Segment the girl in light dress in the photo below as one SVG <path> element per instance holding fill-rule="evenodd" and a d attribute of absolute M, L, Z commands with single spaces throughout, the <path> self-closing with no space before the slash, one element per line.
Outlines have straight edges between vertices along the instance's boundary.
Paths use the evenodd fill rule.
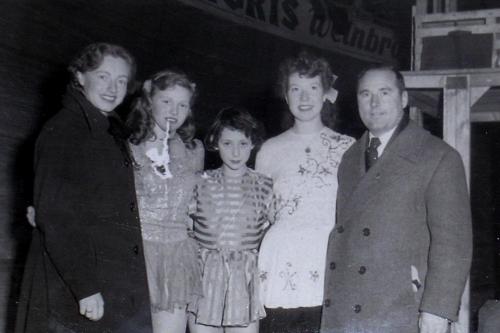
<path fill-rule="evenodd" d="M 184 73 L 166 70 L 155 74 L 144 82 L 141 96 L 135 101 L 127 122 L 132 131 L 130 139 L 136 170 L 135 174 L 136 190 L 138 200 L 152 311 L 153 327 L 155 333 L 185 333 L 187 320 L 187 304 L 202 292 L 200 280 L 201 273 L 197 264 L 197 246 L 195 241 L 188 236 L 187 210 L 195 182 L 195 173 L 203 170 L 204 150 L 202 143 L 194 137 L 194 130 L 191 107 L 194 101 L 195 85 Z"/>
<path fill-rule="evenodd" d="M 265 236 L 260 249 L 259 264 L 261 284 L 261 298 L 266 308 L 267 318 L 261 322 L 261 331 L 270 333 L 293 332 L 319 332 L 320 323 L 326 253 L 329 233 L 334 228 L 337 184 L 337 169 L 343 154 L 354 141 L 351 137 L 340 134 L 325 126 L 329 108 L 327 101 L 334 103 L 338 93 L 332 88 L 335 78 L 326 60 L 313 56 L 305 51 L 296 57 L 285 60 L 280 67 L 280 81 L 284 98 L 294 119 L 294 125 L 283 133 L 265 142 L 257 155 L 256 170 L 273 178 L 276 201 L 275 222 Z"/>
<path fill-rule="evenodd" d="M 202 272 L 203 295 L 189 305 L 191 333 L 222 332 L 258 332 L 259 319 L 266 315 L 258 296 L 259 282 L 257 265 L 258 249 L 261 239 L 268 224 L 272 199 L 272 183 L 271 179 L 247 167 L 247 162 L 253 149 L 262 142 L 261 130 L 256 120 L 246 111 L 236 108 L 227 108 L 219 113 L 207 136 L 206 145 L 207 149 L 218 151 L 223 163 L 221 168 L 204 172 L 195 188 L 190 213 L 193 220 L 194 235 L 200 246 L 200 263 Z"/>

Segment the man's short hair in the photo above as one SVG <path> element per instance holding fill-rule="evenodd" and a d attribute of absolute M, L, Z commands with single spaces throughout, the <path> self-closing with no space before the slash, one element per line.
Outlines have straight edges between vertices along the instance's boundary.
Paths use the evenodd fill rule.
<path fill-rule="evenodd" d="M 368 71 L 376 70 L 387 71 L 394 73 L 396 78 L 396 84 L 401 93 L 407 90 L 406 89 L 404 78 L 402 74 L 395 66 L 385 64 L 377 63 L 373 63 L 375 64 L 371 64 L 365 68 L 358 74 L 357 81 L 357 85 L 359 86 L 360 81 Z"/>

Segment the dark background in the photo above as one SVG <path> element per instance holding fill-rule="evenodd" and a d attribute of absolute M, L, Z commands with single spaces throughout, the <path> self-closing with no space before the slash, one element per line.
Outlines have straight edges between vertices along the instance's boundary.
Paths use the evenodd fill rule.
<path fill-rule="evenodd" d="M 31 202 L 31 170 L 33 143 L 43 123 L 58 110 L 68 77 L 65 69 L 72 56 L 84 46 L 92 42 L 103 41 L 123 45 L 137 57 L 140 81 L 158 70 L 166 68 L 179 68 L 188 73 L 197 84 L 199 95 L 194 108 L 200 138 L 220 108 L 232 104 L 244 105 L 265 124 L 269 137 L 278 134 L 286 127 L 286 106 L 276 93 L 277 67 L 281 60 L 298 52 L 304 45 L 229 22 L 192 7 L 188 7 L 175 0 L 2 0 L 0 4 L 0 280 L 0 330 L 11 331 L 16 305 L 17 294 L 26 251 L 30 238 L 30 228 L 24 218 L 25 207 Z M 471 199 L 473 204 L 475 243 L 472 276 L 472 304 L 473 314 L 484 301 L 498 294 L 500 275 L 499 226 L 500 180 L 495 171 L 500 170 L 500 161 L 497 157 L 500 146 L 500 126 L 493 123 L 472 125 Z M 364 131 L 357 115 L 354 92 L 356 74 L 367 63 L 351 57 L 313 48 L 309 48 L 329 60 L 334 72 L 339 76 L 335 86 L 341 94 L 335 108 L 338 121 L 335 130 L 357 137 Z M 374 20 L 394 29 L 400 40 L 401 48 L 399 60 L 401 70 L 409 70 L 410 61 L 411 13 L 412 0 L 365 0 L 360 2 L 364 10 L 373 15 Z M 459 10 L 500 7 L 496 0 L 458 0 Z M 427 121 L 426 125 L 439 135 L 440 118 Z M 207 156 L 208 167 L 215 167 L 216 159 L 211 155 Z M 343 4 L 355 1 L 339 0 Z"/>

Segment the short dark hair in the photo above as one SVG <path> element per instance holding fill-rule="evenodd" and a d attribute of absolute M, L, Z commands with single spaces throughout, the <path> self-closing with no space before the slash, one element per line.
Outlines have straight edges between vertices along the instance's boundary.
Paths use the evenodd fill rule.
<path fill-rule="evenodd" d="M 252 116 L 246 109 L 238 106 L 230 106 L 232 107 L 227 107 L 219 111 L 214 122 L 210 128 L 205 138 L 205 148 L 210 151 L 215 151 L 222 132 L 224 128 L 241 131 L 244 135 L 250 139 L 255 148 L 259 148 L 262 143 L 264 138 L 264 133 L 263 128 L 259 121 Z"/>
<path fill-rule="evenodd" d="M 128 91 L 131 92 L 135 85 L 135 77 L 137 68 L 135 60 L 131 53 L 121 46 L 108 43 L 99 42 L 88 45 L 79 52 L 73 59 L 68 66 L 68 70 L 71 74 L 71 85 L 79 89 L 81 88 L 77 78 L 77 72 L 84 73 L 88 71 L 94 70 L 100 66 L 105 56 L 111 56 L 121 58 L 127 62 L 130 66 L 130 75 L 128 81 Z"/>
<path fill-rule="evenodd" d="M 378 70 L 381 71 L 388 71 L 394 73 L 394 74 L 396 78 L 396 85 L 400 92 L 401 93 L 405 91 L 406 91 L 406 87 L 404 79 L 404 77 L 400 71 L 394 66 L 380 63 L 373 63 L 366 67 L 358 74 L 357 81 L 357 86 L 359 86 L 359 83 L 364 76 L 367 72 L 372 71 Z"/>
<path fill-rule="evenodd" d="M 335 81 L 336 77 L 333 73 L 329 64 L 326 59 L 317 56 L 308 51 L 302 50 L 297 56 L 285 59 L 280 65 L 279 78 L 279 84 L 282 96 L 285 97 L 289 86 L 289 78 L 292 74 L 297 73 L 308 78 L 319 76 L 324 90 L 330 89 Z"/>

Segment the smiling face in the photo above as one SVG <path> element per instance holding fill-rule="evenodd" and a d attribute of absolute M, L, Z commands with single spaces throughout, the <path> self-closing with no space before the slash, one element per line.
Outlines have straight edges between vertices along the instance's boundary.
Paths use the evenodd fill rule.
<path fill-rule="evenodd" d="M 325 92 L 319 75 L 311 78 L 306 77 L 297 73 L 290 74 L 288 88 L 286 92 L 286 100 L 289 106 L 289 108 L 296 121 L 308 122 L 315 121 L 321 121 L 321 112 L 325 98 Z"/>
<path fill-rule="evenodd" d="M 224 174 L 228 176 L 240 176 L 246 171 L 246 164 L 250 156 L 252 150 L 254 146 L 250 138 L 249 138 L 241 131 L 228 128 L 224 128 L 221 133 L 217 145 L 218 150 L 223 163 Z"/>
<path fill-rule="evenodd" d="M 192 91 L 179 85 L 172 86 L 174 87 L 169 87 L 163 90 L 157 90 L 152 97 L 151 103 L 152 113 L 156 123 L 165 132 L 168 121 L 170 124 L 170 134 L 173 134 L 185 121 L 191 109 L 190 105 L 192 96 Z"/>
<path fill-rule="evenodd" d="M 406 91 L 401 91 L 398 87 L 395 73 L 386 69 L 368 70 L 360 79 L 358 85 L 357 98 L 359 113 L 362 120 L 365 125 L 373 135 L 378 136 L 391 130 L 397 126 L 403 116 L 403 109 L 407 106 L 408 100 L 408 96 Z"/>
<path fill-rule="evenodd" d="M 89 102 L 103 113 L 106 114 L 114 110 L 118 105 L 122 103 L 127 91 L 127 86 L 131 69 L 129 63 L 122 58 L 108 55 L 103 57 L 102 63 L 96 69 L 85 72 L 77 72 L 76 76 L 79 83 L 83 89 L 83 93 Z"/>

